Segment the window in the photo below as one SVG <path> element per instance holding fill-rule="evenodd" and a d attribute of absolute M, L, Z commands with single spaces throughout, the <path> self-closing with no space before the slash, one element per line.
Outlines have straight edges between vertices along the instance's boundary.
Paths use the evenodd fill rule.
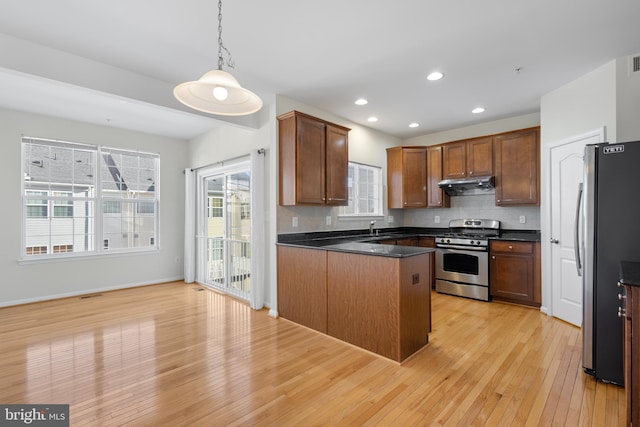
<path fill-rule="evenodd" d="M 240 206 L 240 214 L 241 220 L 250 220 L 250 203 L 248 203 L 243 202 Z"/>
<path fill-rule="evenodd" d="M 208 196 L 208 218 L 223 218 L 223 198 L 220 196 Z"/>
<path fill-rule="evenodd" d="M 48 217 L 48 200 L 45 200 L 49 193 L 45 191 L 26 191 L 26 196 L 28 197 L 26 201 L 26 215 L 29 217 Z"/>
<path fill-rule="evenodd" d="M 341 216 L 383 216 L 381 192 L 382 194 L 382 177 L 381 168 L 377 167 L 354 163 L 350 162 L 348 168 L 348 206 L 341 208 Z"/>
<path fill-rule="evenodd" d="M 154 154 L 36 138 L 23 137 L 22 142 L 23 196 L 24 220 L 23 224 L 24 256 L 45 255 L 50 257 L 71 253 L 76 255 L 128 250 L 155 249 L 158 230 L 158 216 L 157 177 L 159 166 L 159 156 Z"/>
<path fill-rule="evenodd" d="M 56 198 L 52 200 L 53 206 L 53 215 L 56 217 L 73 217 L 73 209 L 72 192 L 65 192 L 55 191 L 51 194 Z"/>

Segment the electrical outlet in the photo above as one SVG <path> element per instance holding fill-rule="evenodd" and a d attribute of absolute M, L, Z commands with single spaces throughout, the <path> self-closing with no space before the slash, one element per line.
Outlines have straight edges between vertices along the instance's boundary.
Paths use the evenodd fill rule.
<path fill-rule="evenodd" d="M 292 227 L 297 228 L 298 226 L 298 217 L 294 217 L 296 216 L 292 217 Z"/>
<path fill-rule="evenodd" d="M 388 216 L 388 223 L 393 223 L 394 221 L 394 217 L 392 216 Z"/>
<path fill-rule="evenodd" d="M 526 216 L 522 215 L 519 218 L 519 222 L 522 224 L 526 223 Z"/>
<path fill-rule="evenodd" d="M 436 215 L 434 218 L 434 223 L 438 224 L 439 222 L 440 224 L 440 216 Z"/>
<path fill-rule="evenodd" d="M 326 217 L 326 225 L 331 225 L 332 219 L 333 218 L 329 215 L 327 216 Z"/>

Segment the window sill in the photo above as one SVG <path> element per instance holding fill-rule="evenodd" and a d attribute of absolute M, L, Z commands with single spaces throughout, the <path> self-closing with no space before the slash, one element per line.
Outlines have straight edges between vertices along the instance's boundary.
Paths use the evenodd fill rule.
<path fill-rule="evenodd" d="M 20 265 L 25 265 L 46 263 L 67 262 L 71 261 L 103 259 L 111 257 L 123 257 L 156 254 L 160 252 L 160 248 L 143 248 L 145 249 L 127 250 L 125 251 L 111 250 L 99 252 L 62 254 L 58 255 L 43 255 L 25 256 L 18 259 L 17 262 Z"/>

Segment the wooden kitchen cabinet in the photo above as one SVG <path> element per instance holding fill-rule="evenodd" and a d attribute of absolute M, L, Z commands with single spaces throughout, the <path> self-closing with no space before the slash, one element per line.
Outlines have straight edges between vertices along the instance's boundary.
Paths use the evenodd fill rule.
<path fill-rule="evenodd" d="M 525 242 L 492 240 L 489 247 L 490 265 L 490 293 L 493 299 L 539 307 L 541 302 L 540 242 Z"/>
<path fill-rule="evenodd" d="M 501 206 L 526 205 L 540 205 L 540 134 L 539 127 L 494 135 L 495 191 L 496 205 Z"/>
<path fill-rule="evenodd" d="M 400 146 L 387 149 L 387 174 L 388 208 L 406 208 L 427 207 L 427 176 L 426 147 L 411 146 L 407 147 Z"/>
<path fill-rule="evenodd" d="M 624 286 L 624 307 L 625 311 L 624 322 L 624 377 L 626 404 L 626 414 L 626 426 L 635 426 L 640 425 L 640 314 L 640 288 L 636 286 Z"/>
<path fill-rule="evenodd" d="M 432 208 L 446 208 L 450 207 L 450 198 L 438 185 L 443 178 L 443 145 L 437 145 L 435 146 L 429 146 L 426 148 L 427 164 L 427 207 Z"/>
<path fill-rule="evenodd" d="M 435 237 L 427 236 L 420 236 L 418 242 L 417 246 L 424 247 L 435 248 L 436 246 Z M 431 285 L 432 289 L 435 289 L 435 268 L 431 268 Z M 435 267 L 435 251 L 429 254 L 431 258 L 431 265 Z"/>
<path fill-rule="evenodd" d="M 405 258 L 383 257 L 328 251 L 328 334 L 334 337 L 397 361 L 403 360 L 428 343 L 428 334 L 431 329 L 431 293 L 429 281 L 431 267 L 429 253 Z"/>
<path fill-rule="evenodd" d="M 327 334 L 327 251 L 283 246 L 277 246 L 277 282 L 278 310 L 279 316 L 323 333 Z"/>
<path fill-rule="evenodd" d="M 493 138 L 489 136 L 475 138 L 443 144 L 443 179 L 465 178 L 479 176 L 486 176 L 493 175 Z"/>
<path fill-rule="evenodd" d="M 279 205 L 348 205 L 348 198 L 347 178 L 348 174 L 348 133 L 350 129 L 295 111 L 278 116 L 279 162 Z"/>

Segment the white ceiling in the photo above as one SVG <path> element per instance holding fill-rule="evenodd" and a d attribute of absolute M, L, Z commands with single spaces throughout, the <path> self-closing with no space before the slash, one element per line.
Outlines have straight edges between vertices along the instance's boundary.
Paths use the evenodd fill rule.
<path fill-rule="evenodd" d="M 223 41 L 232 54 L 237 68 L 230 70 L 242 85 L 270 101 L 276 93 L 401 138 L 539 111 L 541 96 L 618 57 L 640 53 L 640 35 L 637 24 L 640 11 L 639 0 L 454 0 L 437 2 L 429 0 L 329 0 L 313 2 L 294 0 L 225 0 L 223 7 Z M 189 139 L 219 124 L 224 118 L 189 112 L 171 97 L 171 89 L 180 82 L 196 79 L 217 65 L 217 0 L 114 0 L 107 2 L 79 0 L 3 0 L 0 9 L 0 106 Z M 436 69 L 446 73 L 440 82 L 428 82 L 425 75 Z M 353 104 L 358 97 L 367 97 L 369 104 L 360 108 Z M 478 106 L 486 107 L 486 112 L 475 116 L 469 111 Z M 374 125 L 366 121 L 371 114 L 380 118 Z M 410 122 L 420 122 L 418 129 L 407 128 Z"/>

